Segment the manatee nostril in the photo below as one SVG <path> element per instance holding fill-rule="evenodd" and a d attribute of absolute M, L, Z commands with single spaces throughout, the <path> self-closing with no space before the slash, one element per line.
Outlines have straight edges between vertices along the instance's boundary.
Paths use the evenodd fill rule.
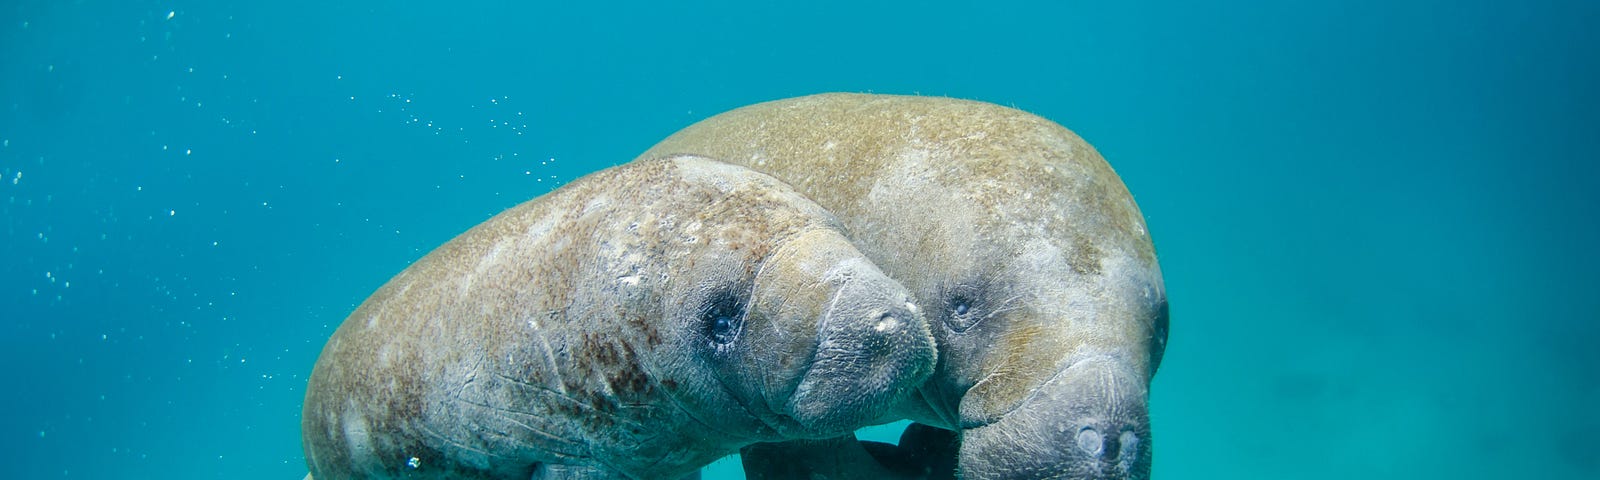
<path fill-rule="evenodd" d="M 1104 448 L 1104 442 L 1101 434 L 1092 427 L 1087 426 L 1080 429 L 1076 436 L 1076 440 L 1079 448 L 1091 456 L 1098 457 L 1102 455 Z"/>
<path fill-rule="evenodd" d="M 1125 430 L 1121 433 L 1119 442 L 1123 461 L 1129 461 L 1132 459 L 1136 459 L 1139 453 L 1139 448 L 1140 438 L 1136 433 L 1130 430 Z"/>
<path fill-rule="evenodd" d="M 900 327 L 902 322 L 891 312 L 886 312 L 881 315 L 873 327 L 876 332 L 883 333 L 892 333 Z"/>

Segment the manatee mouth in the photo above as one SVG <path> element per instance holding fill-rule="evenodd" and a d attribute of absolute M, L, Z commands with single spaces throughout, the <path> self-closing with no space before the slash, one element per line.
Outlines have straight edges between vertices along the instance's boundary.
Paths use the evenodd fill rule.
<path fill-rule="evenodd" d="M 1152 456 L 1151 438 L 1147 404 L 1148 388 L 1142 377 L 1124 363 L 1110 357 L 1093 357 L 1072 364 L 1038 387 L 1033 394 L 1014 410 L 992 423 L 965 429 L 959 455 L 964 479 L 1149 479 Z"/>
<path fill-rule="evenodd" d="M 846 322 L 836 318 L 824 322 L 829 325 L 819 331 L 820 342 L 811 363 L 782 408 L 804 431 L 800 436 L 808 438 L 828 438 L 850 432 L 884 415 L 891 406 L 907 396 L 933 372 L 935 352 L 927 326 L 913 304 L 902 301 L 898 307 Z"/>

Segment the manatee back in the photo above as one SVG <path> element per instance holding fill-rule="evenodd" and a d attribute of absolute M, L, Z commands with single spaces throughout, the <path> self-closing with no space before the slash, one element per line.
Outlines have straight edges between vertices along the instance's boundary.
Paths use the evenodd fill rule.
<path fill-rule="evenodd" d="M 547 405 L 532 403 L 544 395 L 519 396 L 517 390 L 562 388 L 560 373 L 555 347 L 566 344 L 586 326 L 571 319 L 570 305 L 583 305 L 595 310 L 618 306 L 602 292 L 582 293 L 590 282 L 580 259 L 594 256 L 588 243 L 573 240 L 609 236 L 607 225 L 573 220 L 605 189 L 600 178 L 584 178 L 557 191 L 506 210 L 433 250 L 383 285 L 347 318 L 326 344 L 311 375 L 303 416 L 304 449 L 314 475 L 326 478 L 377 476 L 396 477 L 421 471 L 438 472 L 434 477 L 469 478 L 527 478 L 534 462 L 560 451 L 583 455 L 585 448 L 569 439 L 581 438 L 571 422 L 557 421 Z"/>
<path fill-rule="evenodd" d="M 935 97 L 833 93 L 779 100 L 748 106 L 713 116 L 673 134 L 639 156 L 644 159 L 667 154 L 695 154 L 711 156 L 777 177 L 837 215 L 870 258 L 893 275 L 897 269 L 912 269 L 931 260 L 906 255 L 933 251 L 925 248 L 900 248 L 907 239 L 967 237 L 950 229 L 975 229 L 1001 235 L 1020 225 L 1055 231 L 1023 233 L 1075 240 L 1081 248 L 1113 245 L 1154 266 L 1155 254 L 1141 214 L 1126 187 L 1102 156 L 1078 135 L 1040 116 L 984 102 Z M 902 275 L 912 282 L 920 276 Z"/>

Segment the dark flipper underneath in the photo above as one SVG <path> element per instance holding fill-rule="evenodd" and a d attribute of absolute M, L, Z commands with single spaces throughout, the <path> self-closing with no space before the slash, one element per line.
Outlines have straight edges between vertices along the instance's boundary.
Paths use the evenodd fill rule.
<path fill-rule="evenodd" d="M 959 438 L 956 432 L 913 422 L 903 433 L 897 446 L 879 442 L 861 442 L 863 448 L 885 468 L 902 478 L 922 480 L 954 480 L 959 450 Z"/>
<path fill-rule="evenodd" d="M 859 441 L 852 435 L 822 440 L 799 440 L 780 443 L 761 443 L 748 446 L 740 451 L 747 480 L 808 480 L 816 478 L 839 479 L 944 480 L 954 480 L 959 443 L 957 432 L 912 423 L 902 435 L 899 445 Z"/>

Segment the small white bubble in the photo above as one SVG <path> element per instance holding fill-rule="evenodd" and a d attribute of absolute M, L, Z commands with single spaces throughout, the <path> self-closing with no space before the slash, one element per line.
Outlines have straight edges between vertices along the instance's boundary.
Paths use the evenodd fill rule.
<path fill-rule="evenodd" d="M 165 20 L 172 20 L 175 16 L 175 10 L 173 11 L 169 11 L 165 18 L 167 19 Z"/>
<path fill-rule="evenodd" d="M 175 216 L 175 209 L 173 210 L 169 210 L 169 216 Z"/>

